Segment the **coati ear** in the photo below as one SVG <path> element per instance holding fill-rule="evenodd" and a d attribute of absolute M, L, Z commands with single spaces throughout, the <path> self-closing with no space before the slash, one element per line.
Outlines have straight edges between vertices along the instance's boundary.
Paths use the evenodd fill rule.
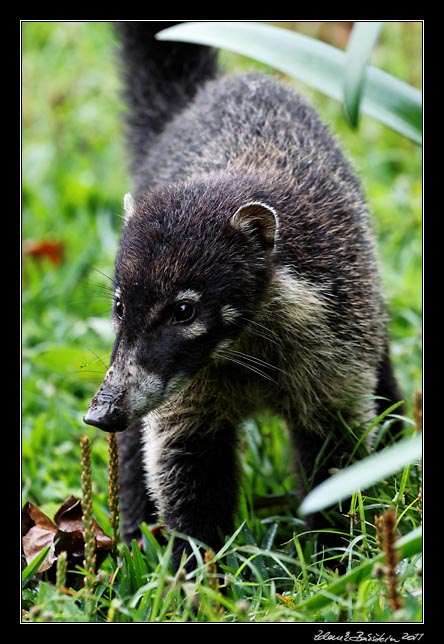
<path fill-rule="evenodd" d="M 133 215 L 135 211 L 135 201 L 131 194 L 129 193 L 128 193 L 124 195 L 123 206 L 124 204 L 124 215 L 125 225 L 130 220 Z"/>
<path fill-rule="evenodd" d="M 263 250 L 270 251 L 274 250 L 279 223 L 278 216 L 274 208 L 266 204 L 259 202 L 249 202 L 241 207 L 235 212 L 230 221 L 231 225 L 258 241 Z"/>

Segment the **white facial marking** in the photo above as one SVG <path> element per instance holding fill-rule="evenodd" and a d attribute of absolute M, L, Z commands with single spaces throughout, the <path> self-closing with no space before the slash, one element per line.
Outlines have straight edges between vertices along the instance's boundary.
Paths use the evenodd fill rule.
<path fill-rule="evenodd" d="M 279 296 L 281 300 L 283 308 L 288 310 L 290 317 L 296 322 L 299 320 L 303 321 L 317 319 L 323 314 L 327 304 L 323 296 L 323 292 L 321 288 L 317 288 L 294 275 L 289 268 L 280 268 L 275 271 L 274 281 L 280 292 Z"/>
<path fill-rule="evenodd" d="M 204 335 L 207 331 L 206 325 L 199 321 L 195 321 L 190 324 L 186 326 L 184 325 L 178 328 L 184 337 L 188 339 L 192 339 Z"/>
<path fill-rule="evenodd" d="M 152 324 L 158 317 L 162 311 L 163 309 L 163 304 L 159 303 L 156 303 L 152 304 L 150 309 L 147 313 L 147 319 L 150 324 Z"/>
<path fill-rule="evenodd" d="M 221 312 L 220 310 L 222 321 L 226 324 L 228 324 L 232 323 L 241 315 L 239 311 L 238 311 L 233 307 L 229 305 L 225 305 L 221 307 Z"/>
<path fill-rule="evenodd" d="M 124 215 L 125 223 L 127 223 L 134 214 L 135 212 L 135 201 L 131 194 L 129 193 L 128 193 L 124 195 Z"/>
<path fill-rule="evenodd" d="M 115 334 L 117 334 L 118 328 L 118 323 L 114 316 L 113 316 L 111 321 L 112 329 Z M 115 290 L 114 295 L 114 301 L 120 299 L 121 297 L 121 290 L 118 286 Z"/>
<path fill-rule="evenodd" d="M 188 300 L 193 302 L 197 302 L 201 299 L 201 294 L 197 292 L 190 289 L 186 289 L 188 290 L 181 291 L 176 295 L 175 301 L 180 302 L 178 301 Z"/>
<path fill-rule="evenodd" d="M 130 384 L 126 398 L 128 408 L 134 413 L 137 412 L 144 407 L 148 399 L 153 400 L 161 400 L 163 392 L 163 381 L 155 374 L 148 374 L 138 366 L 130 367 Z"/>
<path fill-rule="evenodd" d="M 164 384 L 162 380 L 157 374 L 146 372 L 141 366 L 136 363 L 134 351 L 132 350 L 123 355 L 118 353 L 115 360 L 108 370 L 104 381 L 108 387 L 122 391 L 122 402 L 131 416 L 139 414 L 148 408 L 153 408 L 160 404 L 163 400 L 163 396 Z"/>

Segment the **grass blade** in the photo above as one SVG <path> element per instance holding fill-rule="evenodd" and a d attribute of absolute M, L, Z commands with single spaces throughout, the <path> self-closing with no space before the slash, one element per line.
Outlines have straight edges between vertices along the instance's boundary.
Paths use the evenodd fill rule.
<path fill-rule="evenodd" d="M 169 40 L 196 43 L 231 50 L 274 67 L 339 101 L 343 100 L 344 74 L 346 59 L 346 53 L 339 49 L 312 38 L 284 29 L 254 22 L 189 22 L 170 27 L 158 33 L 156 37 L 161 40 Z M 400 133 L 418 143 L 422 142 L 422 96 L 419 90 L 375 67 L 367 67 L 367 81 L 361 105 L 361 111 L 375 118 Z"/>
<path fill-rule="evenodd" d="M 385 553 L 383 552 L 353 569 L 348 573 L 344 575 L 324 589 L 307 599 L 297 605 L 298 610 L 302 608 L 310 609 L 317 609 L 332 601 L 336 598 L 340 598 L 342 594 L 346 592 L 348 584 L 358 584 L 363 580 L 370 576 L 375 564 L 384 561 Z M 420 526 L 399 539 L 396 546 L 400 559 L 407 558 L 412 556 L 422 551 L 422 527 Z"/>
<path fill-rule="evenodd" d="M 367 67 L 369 60 L 382 26 L 383 22 L 368 21 L 370 22 L 355 22 L 350 38 L 347 50 L 345 64 L 344 93 L 344 111 L 350 124 L 354 129 L 358 125 L 361 101 L 365 84 Z"/>
<path fill-rule="evenodd" d="M 162 609 L 162 600 L 169 570 L 173 548 L 174 536 L 171 535 L 163 555 L 163 557 L 156 570 L 157 580 L 157 586 L 154 591 L 153 599 L 149 621 L 154 622 L 159 621 L 159 614 Z"/>
<path fill-rule="evenodd" d="M 134 573 L 136 588 L 139 588 L 145 583 L 147 575 L 147 571 L 146 566 L 143 560 L 139 545 L 136 539 L 133 539 L 131 545 Z"/>
<path fill-rule="evenodd" d="M 51 546 L 48 545 L 26 566 L 22 572 L 22 588 L 24 588 L 28 582 L 38 569 L 46 557 L 49 551 Z"/>
<path fill-rule="evenodd" d="M 400 470 L 415 460 L 420 458 L 422 453 L 422 434 L 414 437 L 405 439 L 397 444 L 387 448 L 362 460 L 339 472 L 320 484 L 307 495 L 300 506 L 299 512 L 304 515 L 319 511 L 344 499 L 358 491 L 374 484 Z"/>
<path fill-rule="evenodd" d="M 134 593 L 137 588 L 136 578 L 133 561 L 129 547 L 125 543 L 121 549 L 122 561 L 120 579 L 120 593 L 122 597 L 127 597 Z"/>
<path fill-rule="evenodd" d="M 266 582 L 269 578 L 269 574 L 262 555 L 257 554 L 255 558 L 255 563 L 259 572 L 261 578 Z M 246 524 L 245 524 L 242 531 L 243 536 L 247 545 L 252 546 L 259 552 L 259 548 L 252 533 Z"/>
<path fill-rule="evenodd" d="M 216 559 L 220 558 L 230 547 L 237 537 L 239 533 L 243 530 L 245 525 L 245 521 L 243 521 L 240 525 L 230 537 L 218 552 L 216 555 Z"/>
<path fill-rule="evenodd" d="M 347 463 L 348 465 L 354 459 L 355 453 L 362 457 L 368 455 L 368 451 L 365 445 L 365 439 L 370 435 L 374 428 L 381 424 L 383 420 L 404 403 L 404 401 L 398 401 L 389 407 L 376 417 L 368 426 L 364 432 L 363 432 L 355 439 L 356 441 L 355 445 L 350 455 L 349 459 Z M 361 446 L 364 446 L 365 452 L 366 453 L 362 453 L 362 450 Z"/>
<path fill-rule="evenodd" d="M 393 76 L 377 68 L 369 66 L 368 71 L 367 82 L 361 108 L 361 111 L 376 119 L 419 144 L 422 143 L 422 92 Z"/>

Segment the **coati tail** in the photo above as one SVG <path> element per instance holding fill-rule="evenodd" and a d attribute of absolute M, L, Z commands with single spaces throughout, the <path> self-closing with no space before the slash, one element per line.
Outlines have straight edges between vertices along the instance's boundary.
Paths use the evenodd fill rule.
<path fill-rule="evenodd" d="M 208 47 L 185 43 L 163 42 L 155 40 L 155 34 L 165 28 L 173 26 L 175 22 L 145 21 L 116 22 L 117 34 L 121 43 L 120 53 L 124 85 L 124 97 L 129 109 L 127 116 L 127 137 L 131 153 L 131 171 L 137 172 L 156 136 L 163 131 L 165 124 L 193 98 L 199 86 L 204 82 L 214 77 L 217 70 L 216 61 L 218 52 Z"/>

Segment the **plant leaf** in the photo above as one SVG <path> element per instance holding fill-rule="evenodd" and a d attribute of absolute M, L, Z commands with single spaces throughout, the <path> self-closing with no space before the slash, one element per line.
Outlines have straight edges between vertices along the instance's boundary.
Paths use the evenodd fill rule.
<path fill-rule="evenodd" d="M 372 485 L 404 468 L 404 467 L 422 456 L 422 434 L 410 438 L 404 439 L 397 444 L 384 449 L 356 463 L 334 475 L 320 484 L 307 495 L 299 508 L 299 512 L 304 515 L 319 511 L 350 496 L 357 491 Z"/>
<path fill-rule="evenodd" d="M 43 550 L 47 553 L 41 560 L 39 566 L 35 568 L 35 571 L 41 573 L 51 568 L 57 557 L 54 551 L 54 540 L 57 529 L 53 522 L 36 506 L 28 501 L 22 509 L 22 546 L 28 567 L 33 563 Z"/>
<path fill-rule="evenodd" d="M 23 255 L 31 257 L 37 260 L 44 258 L 46 258 L 53 264 L 57 266 L 62 264 L 63 262 L 65 247 L 62 241 L 44 239 L 46 240 L 27 240 L 23 242 Z"/>
<path fill-rule="evenodd" d="M 340 50 L 315 39 L 284 29 L 253 22 L 188 22 L 160 31 L 155 37 L 160 40 L 174 40 L 197 43 L 231 50 L 272 66 L 298 79 L 340 101 L 342 94 L 342 88 L 338 82 L 337 75 L 340 70 L 342 78 L 341 61 L 344 54 Z"/>
<path fill-rule="evenodd" d="M 370 22 L 355 22 L 350 38 L 346 54 L 344 86 L 344 111 L 349 122 L 352 127 L 357 127 L 359 118 L 361 100 L 366 79 L 366 73 L 369 60 L 382 26 L 383 22 L 368 21 Z"/>
<path fill-rule="evenodd" d="M 139 545 L 136 539 L 132 539 L 131 547 L 134 565 L 134 569 L 136 580 L 137 588 L 140 588 L 146 580 L 147 574 L 147 569 L 143 559 Z"/>
<path fill-rule="evenodd" d="M 170 27 L 159 32 L 156 36 L 159 40 L 169 40 L 196 43 L 215 47 L 228 49 L 270 65 L 339 101 L 343 100 L 343 91 L 346 54 L 337 48 L 312 38 L 284 29 L 254 22 L 189 22 Z M 419 90 L 375 67 L 367 67 L 367 80 L 361 106 L 361 111 L 375 118 L 400 133 L 418 143 L 422 142 L 422 98 Z"/>
<path fill-rule="evenodd" d="M 32 570 L 41 573 L 46 571 L 49 579 L 54 582 L 56 575 L 56 564 L 58 555 L 65 550 L 67 554 L 69 571 L 75 570 L 76 566 L 83 564 L 84 554 L 84 530 L 81 501 L 70 495 L 60 507 L 54 517 L 54 523 L 38 508 L 30 502 L 26 503 L 22 511 L 22 545 L 27 564 L 27 570 L 32 564 Z M 96 567 L 98 568 L 112 548 L 112 541 L 94 521 L 93 527 L 96 546 Z M 67 585 L 74 587 L 82 582 L 82 576 L 72 572 L 68 572 L 68 578 Z M 38 567 L 33 565 L 37 557 L 40 562 Z M 41 557 L 41 551 L 45 551 L 45 556 Z"/>
<path fill-rule="evenodd" d="M 268 571 L 263 558 L 260 554 L 257 554 L 255 558 L 255 564 L 259 572 L 261 579 L 265 581 L 269 579 Z M 252 533 L 246 524 L 245 524 L 242 530 L 243 536 L 247 545 L 253 546 L 255 550 L 259 552 L 259 548 Z"/>
<path fill-rule="evenodd" d="M 333 601 L 335 597 L 340 597 L 346 592 L 348 583 L 359 584 L 361 581 L 370 576 L 375 564 L 384 561 L 386 553 L 382 553 L 358 566 L 319 592 L 298 604 L 296 609 L 317 609 Z M 422 527 L 420 526 L 401 538 L 396 543 L 396 548 L 400 559 L 408 558 L 422 551 Z"/>
<path fill-rule="evenodd" d="M 22 588 L 24 588 L 33 575 L 37 572 L 37 571 L 41 564 L 42 566 L 45 559 L 48 554 L 51 547 L 52 546 L 48 545 L 42 550 L 39 553 L 22 571 Z"/>

